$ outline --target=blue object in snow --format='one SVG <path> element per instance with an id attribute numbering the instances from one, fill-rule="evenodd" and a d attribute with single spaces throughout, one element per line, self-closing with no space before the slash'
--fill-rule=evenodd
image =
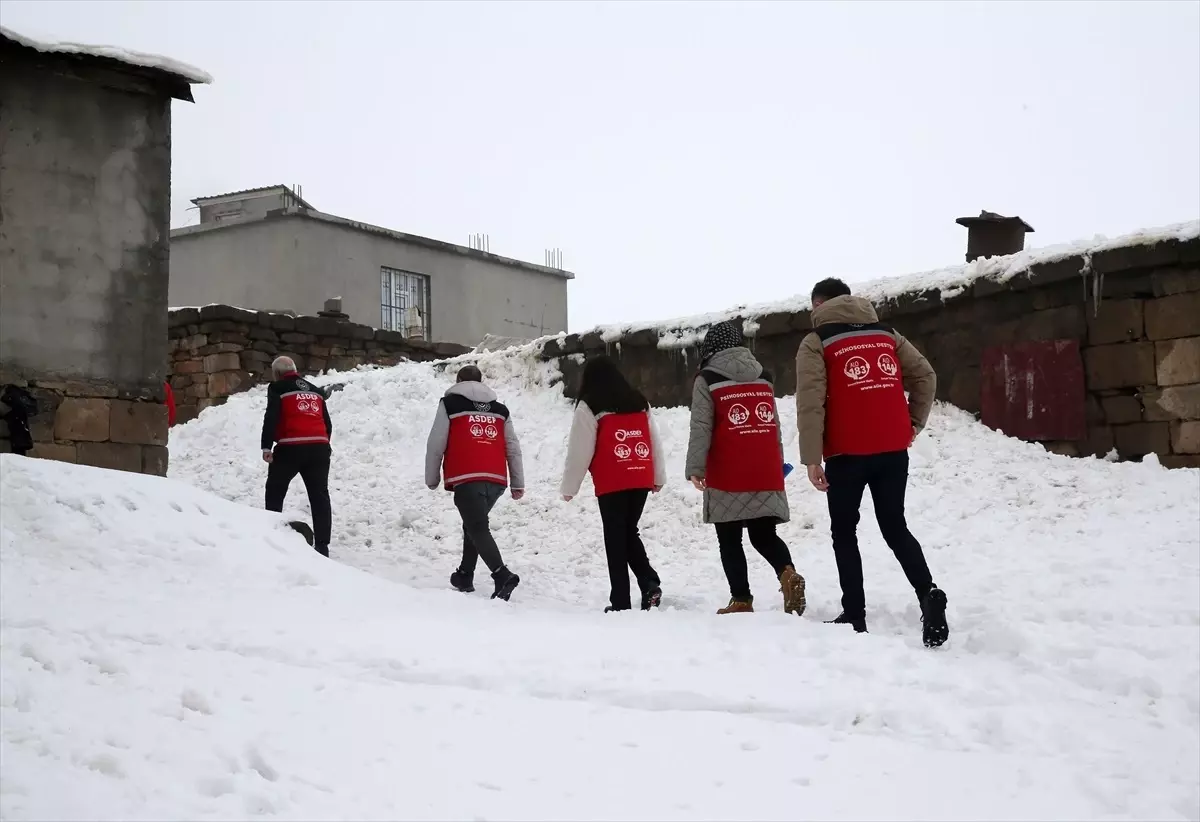
<path id="1" fill-rule="evenodd" d="M 791 473 L 793 469 L 792 465 L 788 463 L 784 463 L 783 468 L 783 473 L 784 479 Z"/>

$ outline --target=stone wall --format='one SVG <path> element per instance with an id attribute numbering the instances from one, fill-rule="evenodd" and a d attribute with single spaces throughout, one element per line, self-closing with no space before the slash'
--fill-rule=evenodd
<path id="1" fill-rule="evenodd" d="M 170 361 L 169 378 L 175 397 L 178 424 L 190 420 L 207 407 L 222 404 L 231 395 L 270 380 L 270 364 L 278 354 L 292 357 L 303 374 L 314 375 L 330 371 L 346 371 L 365 364 L 392 366 L 402 361 L 428 361 L 465 354 L 470 348 L 452 343 L 432 343 L 406 338 L 398 332 L 376 329 L 332 316 L 295 316 L 253 311 L 222 305 L 170 310 L 168 323 Z"/>
<path id="2" fill-rule="evenodd" d="M 1114 447 L 1122 458 L 1137 459 L 1153 452 L 1168 466 L 1200 466 L 1200 239 L 1121 247 L 1036 264 L 1003 283 L 981 279 L 945 300 L 939 291 L 910 292 L 878 304 L 879 314 L 924 351 L 939 374 L 938 397 L 972 413 L 981 412 L 981 366 L 985 348 L 1022 341 L 1076 340 L 1082 349 L 1087 425 L 1086 436 L 1076 441 L 1048 443 L 1055 451 L 1075 455 L 1108 454 Z M 569 396 L 574 394 L 583 357 L 599 353 L 611 354 L 656 406 L 687 405 L 698 361 L 697 345 L 675 347 L 668 341 L 681 335 L 695 340 L 703 330 L 667 328 L 638 331 L 607 342 L 598 331 L 549 341 L 542 350 L 542 358 L 559 360 Z M 802 338 L 812 329 L 809 311 L 757 315 L 744 324 L 758 358 L 775 374 L 779 397 L 796 392 L 794 358 Z"/>
<path id="3" fill-rule="evenodd" d="M 129 471 L 166 474 L 167 411 L 164 402 L 171 156 L 171 93 L 145 71 L 110 61 L 39 52 L 0 37 L 0 198 L 4 202 L 0 240 L 0 383 L 29 388 L 41 410 L 30 422 L 35 444 L 29 455 Z M 6 423 L 0 423 L 0 450 L 11 450 Z"/>
<path id="4" fill-rule="evenodd" d="M 165 476 L 168 468 L 168 414 L 161 385 L 157 390 L 127 390 L 111 382 L 34 379 L 29 381 L 10 372 L 0 377 L 4 384 L 14 384 L 26 389 L 38 402 L 38 413 L 29 419 L 33 445 L 27 456 L 120 470 Z M 11 451 L 7 424 L 0 421 L 0 452 Z"/>

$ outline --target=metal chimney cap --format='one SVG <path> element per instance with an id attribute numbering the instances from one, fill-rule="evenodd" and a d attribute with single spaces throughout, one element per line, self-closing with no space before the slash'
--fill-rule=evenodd
<path id="1" fill-rule="evenodd" d="M 1019 224 L 1026 233 L 1034 233 L 1034 228 L 1021 218 L 1016 216 L 1008 217 L 992 212 L 982 210 L 979 216 L 973 217 L 961 217 L 956 219 L 956 223 L 970 229 L 976 226 L 1010 224 Z"/>

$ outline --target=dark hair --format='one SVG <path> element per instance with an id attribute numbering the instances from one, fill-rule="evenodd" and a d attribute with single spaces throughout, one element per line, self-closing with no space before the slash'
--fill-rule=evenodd
<path id="1" fill-rule="evenodd" d="M 817 283 L 812 289 L 811 296 L 813 302 L 819 301 L 826 301 L 841 296 L 847 296 L 852 294 L 851 289 L 846 283 L 839 279 L 835 278 L 828 278 Z"/>
<path id="2" fill-rule="evenodd" d="M 649 404 L 645 396 L 628 382 L 614 361 L 608 357 L 601 355 L 588 360 L 583 368 L 578 396 L 576 403 L 584 402 L 595 415 L 604 412 L 621 413 L 632 413 L 649 410 Z"/>
<path id="3" fill-rule="evenodd" d="M 479 368 L 473 365 L 468 365 L 460 369 L 457 374 L 456 382 L 472 381 L 477 382 L 482 382 L 482 374 Z"/>

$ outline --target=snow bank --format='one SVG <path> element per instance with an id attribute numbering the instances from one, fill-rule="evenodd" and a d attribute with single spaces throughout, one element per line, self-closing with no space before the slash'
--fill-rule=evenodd
<path id="1" fill-rule="evenodd" d="M 983 280 L 1003 283 L 1037 265 L 1044 265 L 1068 258 L 1136 245 L 1151 245 L 1168 240 L 1189 240 L 1200 237 L 1200 220 L 1147 229 L 1110 239 L 1098 236 L 1093 239 L 1023 251 L 1012 255 L 975 260 L 970 263 L 909 275 L 882 278 L 852 285 L 854 292 L 878 304 L 907 294 L 933 290 L 940 292 L 942 299 L 949 299 L 976 282 Z M 755 319 L 771 314 L 800 312 L 812 308 L 809 294 L 800 294 L 786 300 L 750 305 L 740 305 L 724 311 L 660 321 L 599 326 L 586 333 L 599 333 L 605 342 L 611 343 L 638 331 L 654 330 L 660 333 L 658 347 L 669 349 L 687 347 L 698 343 L 706 329 L 715 323 L 740 317 L 747 320 L 748 334 L 756 328 Z"/>
<path id="2" fill-rule="evenodd" d="M 0 26 L 0 35 L 24 46 L 46 53 L 56 53 L 111 58 L 130 65 L 161 70 L 181 77 L 192 83 L 211 84 L 214 80 L 207 72 L 183 62 L 164 56 L 139 52 L 115 46 L 103 45 L 94 45 L 36 39 L 16 32 L 10 28 Z"/>
<path id="3" fill-rule="evenodd" d="M 422 486 L 423 445 L 437 399 L 453 378 L 427 363 L 353 372 L 330 402 L 335 425 L 333 562 L 319 557 L 260 504 L 265 470 L 257 450 L 264 391 L 250 391 L 172 431 L 171 480 L 0 456 L 0 817 L 5 819 L 320 818 L 391 819 L 1198 819 L 1200 809 L 1200 472 L 1062 458 L 987 430 L 966 415 L 941 406 L 914 450 L 909 518 L 950 601 L 951 642 L 934 652 L 920 646 L 918 607 L 867 512 L 862 529 L 871 634 L 821 624 L 839 609 L 822 496 L 791 479 L 792 522 L 781 530 L 809 584 L 809 611 L 802 619 L 786 616 L 765 563 L 749 552 L 758 614 L 731 618 L 712 613 L 727 597 L 713 533 L 699 522 L 698 495 L 681 480 L 687 411 L 658 411 L 672 483 L 648 502 L 642 532 L 666 590 L 661 612 L 602 615 L 607 586 L 598 515 L 589 488 L 569 505 L 555 495 L 571 411 L 549 365 L 507 352 L 478 357 L 487 379 L 513 409 L 530 480 L 527 498 L 499 502 L 492 523 L 505 557 L 524 580 L 509 604 L 447 590 L 460 548 L 460 526 L 449 495 Z M 788 451 L 796 449 L 793 404 L 780 403 Z M 287 507 L 307 511 L 298 480 Z"/>
<path id="4" fill-rule="evenodd" d="M 604 786 L 653 771 L 659 787 L 645 795 L 630 787 L 627 805 L 558 807 L 564 817 L 917 818 L 1198 818 L 1200 812 L 1200 604 L 1200 471 L 1059 457 L 989 430 L 951 407 L 939 406 L 913 453 L 910 522 L 925 546 L 937 581 L 949 592 L 952 639 L 941 654 L 920 647 L 918 608 L 865 507 L 862 534 L 872 634 L 859 638 L 820 623 L 837 615 L 839 594 L 822 497 L 795 476 L 789 483 L 794 518 L 781 531 L 809 585 L 810 612 L 800 621 L 784 617 L 769 570 L 751 551 L 750 570 L 761 613 L 737 623 L 711 614 L 728 596 L 712 531 L 699 522 L 699 495 L 681 480 L 687 433 L 686 409 L 657 410 L 672 481 L 647 507 L 642 530 L 665 591 L 663 614 L 598 615 L 608 595 L 599 519 L 589 490 L 568 505 L 556 495 L 571 412 L 551 365 L 510 351 L 478 357 L 487 379 L 512 409 L 525 454 L 529 496 L 499 503 L 492 522 L 506 559 L 524 581 L 481 640 L 421 624 L 400 635 L 431 633 L 429 648 L 408 658 L 412 670 L 451 669 L 492 690 L 648 711 L 636 751 L 665 730 L 659 720 L 697 710 L 722 722 L 749 720 L 760 731 L 728 731 L 729 754 L 705 748 L 709 727 L 672 742 L 674 764 L 703 768 L 704 776 L 662 775 L 667 763 L 630 761 L 618 742 L 609 761 L 607 725 L 569 726 L 563 739 L 599 737 L 595 754 L 581 764 Z M 347 386 L 330 402 L 335 423 L 334 552 L 337 561 L 403 584 L 394 598 L 437 597 L 439 621 L 493 613 L 482 595 L 457 598 L 445 590 L 460 549 L 460 525 L 448 495 L 422 486 L 423 447 L 436 402 L 453 377 L 426 363 L 338 376 Z M 249 506 L 259 506 L 264 476 L 257 440 L 263 404 L 262 389 L 235 397 L 172 433 L 172 475 Z M 796 450 L 794 406 L 788 399 L 779 404 L 788 452 Z M 736 809 L 711 790 L 740 783 Z M 550 805 L 510 805 L 516 815 L 538 815 Z M 289 504 L 299 513 L 308 510 L 298 485 Z M 997 769 L 991 782 L 975 769 Z M 789 753 L 773 745 L 790 738 Z M 779 772 L 776 753 L 790 762 Z"/>

